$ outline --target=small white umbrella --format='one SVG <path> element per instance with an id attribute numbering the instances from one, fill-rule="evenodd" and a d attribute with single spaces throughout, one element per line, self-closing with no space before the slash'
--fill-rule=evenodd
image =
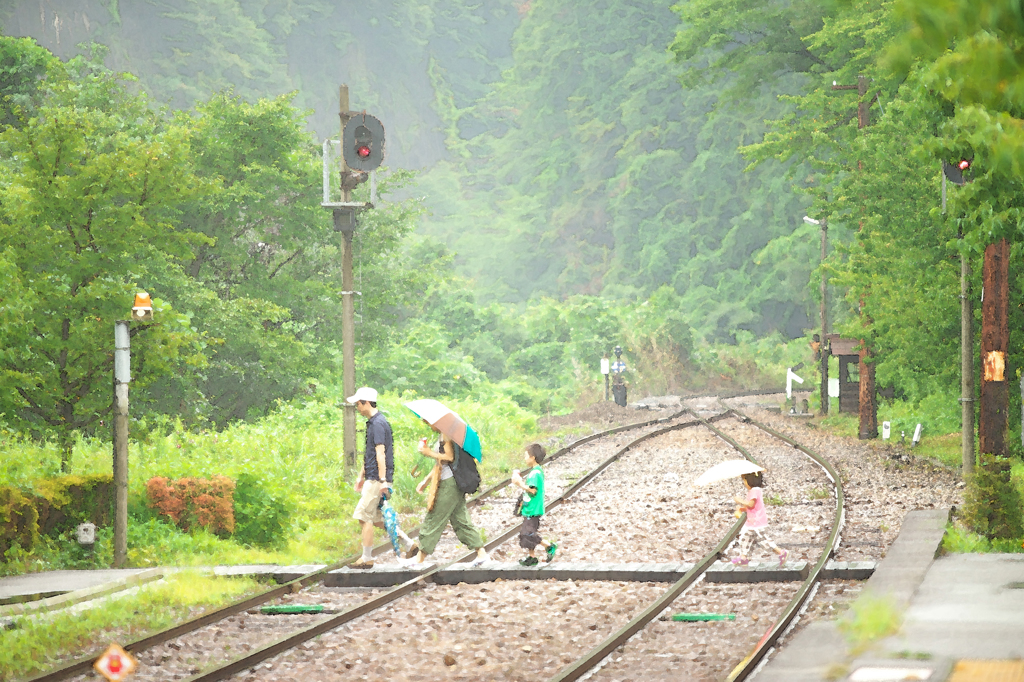
<path id="1" fill-rule="evenodd" d="M 764 468 L 746 459 L 738 459 L 736 460 L 729 460 L 720 463 L 712 467 L 699 476 L 693 484 L 697 486 L 702 486 L 740 476 L 744 474 L 765 471 Z"/>

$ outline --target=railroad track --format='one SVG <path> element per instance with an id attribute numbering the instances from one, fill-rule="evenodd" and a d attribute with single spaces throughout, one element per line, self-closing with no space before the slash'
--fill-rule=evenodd
<path id="1" fill-rule="evenodd" d="M 813 596 L 827 561 L 831 558 L 839 544 L 844 520 L 844 494 L 838 473 L 828 461 L 793 440 L 731 408 L 727 408 L 723 415 L 733 415 L 746 424 L 750 424 L 799 451 L 821 467 L 833 485 L 835 509 L 831 533 L 822 553 L 795 594 L 765 634 L 727 676 L 728 682 L 745 680 L 769 653 Z M 662 613 L 691 586 L 698 582 L 736 537 L 747 517 L 743 514 L 715 547 L 702 557 L 687 574 L 667 590 L 638 615 L 583 656 L 551 678 L 549 682 L 569 682 L 579 679 L 597 667 L 617 649 L 622 646 Z M 712 431 L 750 461 L 758 462 L 748 451 L 726 433 L 713 425 L 710 420 L 699 419 L 701 424 Z"/>
<path id="2" fill-rule="evenodd" d="M 187 635 L 270 602 L 323 582 L 329 572 L 345 567 L 357 558 L 354 554 L 337 563 L 330 565 L 251 597 L 210 612 L 199 617 L 128 643 L 123 647 L 135 655 L 167 642 Z M 554 462 L 577 449 L 599 439 L 625 432 L 653 427 L 673 420 L 687 411 L 683 410 L 668 417 L 658 418 L 605 430 L 577 440 L 549 456 L 548 462 Z M 27 682 L 53 682 L 70 678 L 91 671 L 93 663 L 102 651 L 96 652 L 39 675 L 29 678 Z M 344 622 L 377 608 L 409 592 L 411 585 L 404 585 L 381 597 L 377 606 L 371 604 L 353 610 L 351 614 L 343 614 L 338 622 Z M 509 485 L 512 479 L 506 479 L 481 491 L 466 503 L 471 507 L 481 505 Z M 373 549 L 374 557 L 391 552 L 390 542 L 382 542 Z M 425 579 L 436 572 L 436 568 L 422 575 Z M 556 507 L 560 499 L 548 504 L 549 508 Z M 413 529 L 409 534 L 414 538 L 418 533 L 418 529 Z M 488 549 L 501 543 L 488 542 Z M 281 643 L 277 649 L 283 650 L 289 647 Z M 319 631 L 311 633 L 309 637 L 319 635 Z M 303 641 L 300 633 L 295 642 Z"/>
<path id="3" fill-rule="evenodd" d="M 617 449 L 568 485 L 547 505 L 549 515 L 576 496 L 623 457 L 671 433 L 703 426 L 746 457 L 753 458 L 744 448 L 714 424 L 733 419 L 754 426 L 797 449 L 824 469 L 826 477 L 836 484 L 839 477 L 824 460 L 780 434 L 730 409 L 726 410 L 706 419 L 690 410 L 683 410 L 668 417 L 608 430 L 577 441 L 549 457 L 545 467 L 550 470 L 560 460 L 567 459 L 588 445 L 635 431 L 646 431 Z M 406 582 L 329 616 L 207 670 L 195 673 L 188 681 L 225 679 L 246 670 L 253 670 L 270 658 L 305 645 L 312 640 L 360 617 L 376 612 L 407 595 L 422 590 L 435 574 L 448 566 L 439 565 Z M 741 519 L 731 525 L 728 532 L 695 564 L 694 568 L 612 636 L 557 674 L 552 680 L 577 680 L 638 632 L 689 587 L 698 581 L 734 538 L 742 524 Z M 245 613 L 266 602 L 287 596 L 322 582 L 327 573 L 343 565 L 346 561 L 312 573 L 251 598 L 176 627 L 129 644 L 127 648 L 137 655 L 156 646 Z M 814 569 L 768 634 L 749 655 L 730 679 L 743 679 L 761 660 L 813 592 L 820 571 L 838 543 L 842 519 L 842 489 L 835 487 L 836 515 L 827 550 L 822 552 Z M 37 677 L 32 681 L 65 679 L 85 671 L 94 659 L 89 657 Z M 481 492 L 470 503 L 479 507 L 498 497 L 508 484 L 507 480 Z M 488 551 L 493 551 L 518 534 L 518 524 L 511 524 L 487 543 Z M 452 563 L 468 561 L 471 553 L 459 557 Z M 381 544 L 375 552 L 386 552 L 389 546 Z M 682 419 L 688 413 L 692 419 Z"/>

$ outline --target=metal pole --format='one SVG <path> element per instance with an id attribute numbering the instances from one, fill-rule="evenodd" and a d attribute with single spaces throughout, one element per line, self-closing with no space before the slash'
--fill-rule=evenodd
<path id="1" fill-rule="evenodd" d="M 820 414 L 823 416 L 828 414 L 829 408 L 828 383 L 828 358 L 829 354 L 827 336 L 827 280 L 823 265 L 827 254 L 827 219 L 823 217 L 820 221 L 821 227 L 821 259 L 822 267 L 820 287 L 820 316 L 821 328 L 819 346 L 821 369 L 820 402 Z"/>
<path id="2" fill-rule="evenodd" d="M 962 438 L 962 454 L 963 474 L 973 473 L 975 463 L 974 440 L 974 405 L 973 350 L 973 313 L 970 295 L 970 284 L 971 270 L 969 256 L 965 253 L 961 253 L 961 374 Z"/>
<path id="3" fill-rule="evenodd" d="M 115 489 L 114 532 L 114 568 L 124 568 L 127 560 L 127 515 L 128 481 L 128 391 L 130 379 L 130 345 L 129 324 L 127 320 L 115 321 L 114 386 L 113 464 L 113 478 Z"/>
<path id="4" fill-rule="evenodd" d="M 352 208 L 334 209 L 334 228 L 343 234 L 342 272 L 343 280 L 342 342 L 343 346 L 343 390 L 345 397 L 355 394 L 354 340 L 354 314 L 353 237 L 355 226 L 355 213 Z M 354 470 L 356 462 L 356 407 L 346 402 L 343 408 L 343 447 L 345 468 L 349 471 Z M 342 84 L 340 88 L 339 96 L 340 140 L 344 140 L 344 128 L 349 119 L 349 93 L 347 85 Z M 351 191 L 342 181 L 342 192 L 343 202 L 351 202 Z M 348 170 L 343 152 L 340 156 L 341 172 L 343 179 Z"/>

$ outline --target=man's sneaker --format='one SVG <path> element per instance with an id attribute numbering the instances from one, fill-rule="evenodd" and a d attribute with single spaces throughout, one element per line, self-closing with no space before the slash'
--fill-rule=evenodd
<path id="1" fill-rule="evenodd" d="M 788 551 L 784 550 L 779 554 L 779 568 L 783 567 L 785 563 L 788 556 Z"/>
<path id="2" fill-rule="evenodd" d="M 545 561 L 549 563 L 553 560 L 557 550 L 557 545 L 554 543 L 550 543 L 549 547 L 546 550 L 546 556 Z"/>
<path id="3" fill-rule="evenodd" d="M 359 569 L 372 569 L 374 566 L 374 560 L 372 559 L 367 560 L 363 557 L 361 557 L 349 565 L 350 568 Z"/>
<path id="4" fill-rule="evenodd" d="M 539 562 L 536 557 L 529 556 L 519 561 L 520 565 L 528 567 L 536 566 Z"/>
<path id="5" fill-rule="evenodd" d="M 416 558 L 419 552 L 419 547 L 417 543 L 413 542 L 405 554 L 405 558 L 408 559 Z"/>

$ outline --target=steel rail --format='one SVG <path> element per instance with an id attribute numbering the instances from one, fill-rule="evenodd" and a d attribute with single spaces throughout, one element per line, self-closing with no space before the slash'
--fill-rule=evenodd
<path id="1" fill-rule="evenodd" d="M 749 423 L 779 439 L 800 451 L 824 469 L 835 490 L 836 507 L 833 527 L 824 551 L 804 582 L 766 637 L 762 638 L 751 652 L 727 677 L 727 682 L 741 681 L 757 669 L 762 660 L 770 654 L 778 640 L 782 637 L 805 607 L 807 601 L 814 591 L 827 562 L 833 557 L 841 541 L 841 535 L 845 520 L 845 498 L 840 476 L 828 460 L 786 436 L 738 411 L 732 410 L 743 422 Z"/>
<path id="2" fill-rule="evenodd" d="M 357 559 L 357 555 L 350 555 L 341 561 L 309 573 L 286 583 L 166 629 L 128 643 L 123 647 L 128 651 L 135 654 L 272 600 L 298 591 L 303 588 L 323 581 L 329 572 L 342 568 Z M 660 423 L 673 421 L 689 410 L 683 409 L 669 416 L 621 426 L 595 433 L 570 443 L 549 457 L 548 462 L 560 457 L 576 448 L 600 438 L 626 431 L 643 428 Z M 102 652 L 98 651 L 93 655 L 77 659 L 57 668 L 26 679 L 25 682 L 55 682 L 90 671 L 94 662 Z M 486 498 L 510 484 L 511 478 L 507 479 L 479 493 L 468 501 L 467 505 L 479 504 Z M 392 550 L 390 542 L 386 541 L 377 545 L 372 551 L 375 556 Z M 419 582 L 440 569 L 435 569 L 422 575 L 410 582 Z M 418 536 L 419 527 L 409 531 L 410 538 Z M 346 611 L 338 616 L 344 616 L 350 612 Z M 404 585 L 393 589 L 401 590 Z M 350 619 L 362 614 L 355 614 Z"/>
<path id="3" fill-rule="evenodd" d="M 578 660 L 560 671 L 548 682 L 570 682 L 578 679 L 596 666 L 616 649 L 642 629 L 683 592 L 707 571 L 738 534 L 746 520 L 746 514 L 742 513 L 740 517 L 716 546 L 710 551 L 679 580 L 642 612 L 613 634 Z"/>
<path id="4" fill-rule="evenodd" d="M 757 463 L 755 458 L 733 439 L 712 425 L 712 421 L 719 421 L 733 416 L 745 423 L 749 423 L 800 450 L 823 468 L 835 487 L 837 495 L 837 514 L 827 551 L 822 556 L 774 626 L 755 648 L 729 675 L 728 682 L 745 679 L 755 668 L 790 624 L 815 585 L 827 561 L 833 556 L 844 517 L 842 488 L 839 478 L 832 466 L 823 458 L 770 428 L 752 420 L 746 415 L 726 406 L 726 410 L 712 419 L 704 419 L 693 413 L 697 420 L 738 451 L 748 460 Z M 586 674 L 620 646 L 641 630 L 705 572 L 736 537 L 746 519 L 744 512 L 719 544 L 683 577 L 643 611 L 589 652 L 551 678 L 548 682 L 572 682 Z"/>
<path id="5" fill-rule="evenodd" d="M 222 666 L 185 679 L 183 682 L 218 682 L 244 670 L 255 666 L 272 657 L 367 613 L 371 612 L 417 589 L 419 583 L 425 582 L 436 573 L 454 564 L 466 562 L 476 555 L 474 551 L 468 553 L 443 566 L 437 566 L 397 587 L 391 589 L 366 602 L 352 607 L 326 620 L 303 629 L 230 661 Z M 545 506 L 547 512 L 556 508 L 634 447 L 652 438 L 674 431 L 699 426 L 700 420 L 691 420 L 653 431 L 630 442 L 604 461 L 586 476 L 582 478 Z M 490 552 L 519 533 L 520 524 L 514 524 L 484 546 Z M 673 418 L 668 418 L 655 421 L 665 421 Z M 727 418 L 723 414 L 716 418 Z M 689 411 L 684 409 L 678 415 Z"/>

